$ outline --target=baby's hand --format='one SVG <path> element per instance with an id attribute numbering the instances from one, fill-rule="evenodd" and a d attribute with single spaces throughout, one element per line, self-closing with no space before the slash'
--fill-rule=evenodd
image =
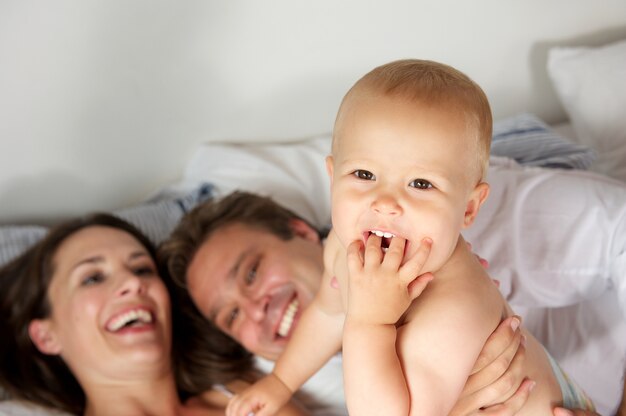
<path id="1" fill-rule="evenodd" d="M 413 300 L 419 296 L 427 285 L 434 277 L 431 273 L 419 274 L 429 256 L 432 243 L 430 239 L 423 239 L 413 257 L 402 265 L 406 240 L 398 237 L 393 238 L 387 251 L 383 253 L 381 246 L 381 238 L 372 234 L 368 238 L 364 248 L 361 241 L 355 241 L 348 247 L 347 256 L 349 276 L 348 283 L 348 293 L 347 318 L 373 324 L 395 324 L 409 307 Z"/>
<path id="2" fill-rule="evenodd" d="M 226 409 L 226 416 L 246 416 L 250 415 L 259 416 L 272 416 L 290 400 L 292 393 L 282 381 L 277 376 L 272 373 L 264 377 L 241 393 L 234 396 L 230 401 Z"/>

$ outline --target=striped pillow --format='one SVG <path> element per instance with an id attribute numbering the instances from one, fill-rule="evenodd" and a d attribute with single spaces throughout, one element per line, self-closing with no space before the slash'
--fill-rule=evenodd
<path id="1" fill-rule="evenodd" d="M 494 122 L 491 149 L 491 154 L 495 156 L 502 156 L 512 158 L 522 165 L 569 169 L 587 169 L 595 158 L 594 150 L 586 146 L 577 144 L 566 138 L 559 135 L 540 119 L 532 114 L 525 113 Z"/>

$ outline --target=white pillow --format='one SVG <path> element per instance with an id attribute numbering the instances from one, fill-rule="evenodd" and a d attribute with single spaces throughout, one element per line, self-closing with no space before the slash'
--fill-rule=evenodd
<path id="1" fill-rule="evenodd" d="M 592 147 L 598 151 L 598 159 L 591 169 L 626 181 L 626 40 L 599 47 L 557 47 L 550 50 L 548 56 L 548 72 L 561 102 L 571 121 L 581 143 Z"/>

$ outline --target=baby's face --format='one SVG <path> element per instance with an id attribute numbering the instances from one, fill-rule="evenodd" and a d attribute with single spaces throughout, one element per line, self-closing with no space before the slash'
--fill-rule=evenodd
<path id="1" fill-rule="evenodd" d="M 476 147 L 465 117 L 443 108 L 431 107 L 402 99 L 387 97 L 366 98 L 355 97 L 345 105 L 335 127 L 335 139 L 332 156 L 327 160 L 331 182 L 332 216 L 333 226 L 344 248 L 355 240 L 366 240 L 371 231 L 380 231 L 408 239 L 407 255 L 414 253 L 423 237 L 430 237 L 434 243 L 425 271 L 438 270 L 454 249 L 461 229 L 472 221 L 466 221 L 467 204 L 477 183 Z"/>

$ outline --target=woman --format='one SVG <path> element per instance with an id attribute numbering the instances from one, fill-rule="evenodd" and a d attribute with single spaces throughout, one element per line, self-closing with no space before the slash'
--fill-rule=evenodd
<path id="1" fill-rule="evenodd" d="M 69 222 L 57 228 L 28 252 L 5 267 L 0 275 L 1 347 L 2 366 L 1 383 L 13 396 L 76 414 L 157 415 L 221 415 L 229 398 L 215 390 L 181 400 L 173 368 L 172 327 L 170 295 L 156 265 L 153 248 L 147 239 L 133 227 L 116 217 L 101 214 Z M 248 374 L 250 361 L 244 355 L 205 374 L 207 383 L 226 380 L 232 374 Z M 288 415 L 303 414 L 297 407 L 289 405 L 281 414 Z M 228 387 L 236 391 L 242 388 L 244 382 L 232 381 Z"/>
<path id="2" fill-rule="evenodd" d="M 136 228 L 117 218 L 106 214 L 98 214 L 68 222 L 54 229 L 40 242 L 0 271 L 0 358 L 1 362 L 0 383 L 12 396 L 75 414 L 156 415 L 223 415 L 229 396 L 211 386 L 225 383 L 230 391 L 237 392 L 243 390 L 253 375 L 250 355 L 203 320 L 186 299 L 184 291 L 178 291 L 161 279 L 152 245 Z M 477 406 L 507 400 L 504 404 L 483 413 L 504 415 L 513 414 L 524 402 L 530 389 L 522 387 L 507 401 L 516 388 L 499 393 L 490 387 L 503 385 L 495 382 L 502 374 L 500 359 L 470 377 L 463 396 L 454 410 L 455 415 L 482 414 Z M 523 348 L 517 349 L 520 334 L 510 331 L 499 331 L 483 351 L 487 357 L 508 357 L 503 361 L 511 367 L 504 377 L 514 376 L 510 386 L 517 386 L 520 381 L 518 368 L 523 356 Z M 281 410 L 281 415 L 305 415 L 296 404 L 290 404 Z M 172 309 L 170 292 L 176 304 Z"/>

